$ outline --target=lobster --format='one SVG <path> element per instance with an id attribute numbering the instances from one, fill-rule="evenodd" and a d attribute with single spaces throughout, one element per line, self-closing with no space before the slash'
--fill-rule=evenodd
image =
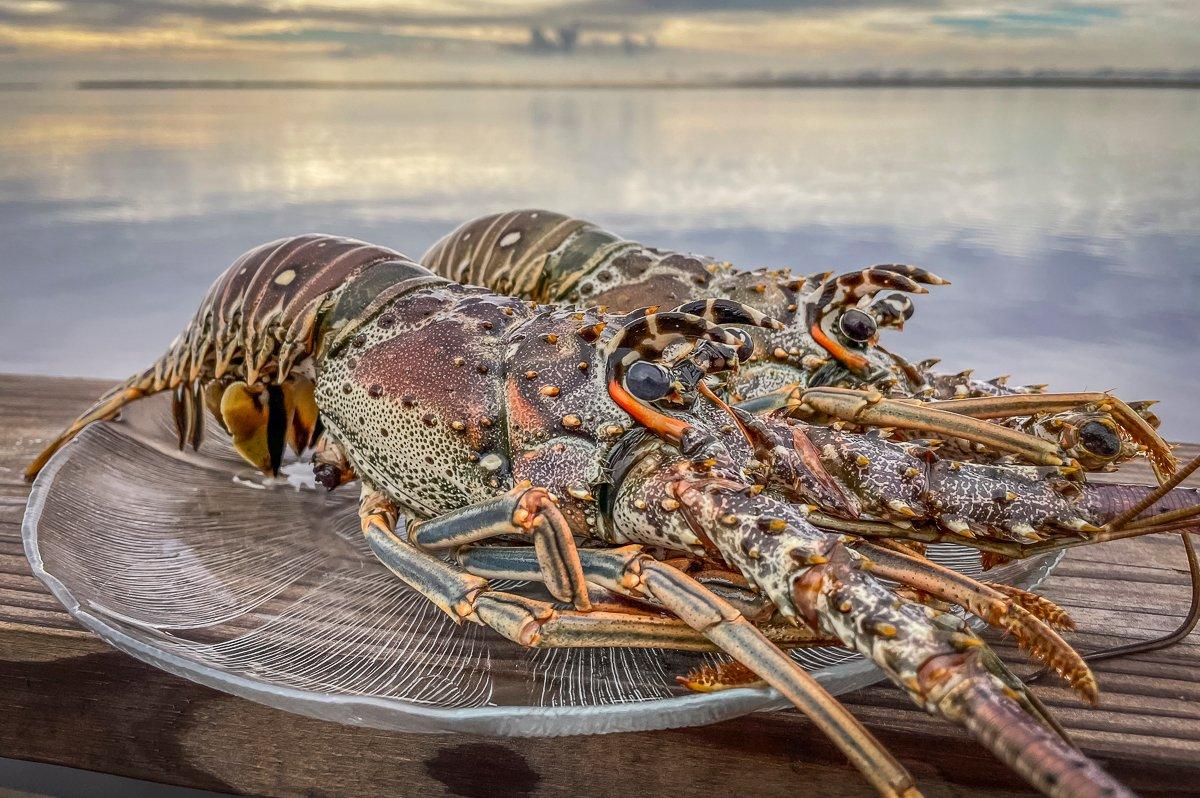
<path id="1" fill-rule="evenodd" d="M 421 261 L 442 275 L 541 302 L 606 305 L 625 311 L 640 303 L 671 304 L 714 295 L 744 302 L 785 322 L 784 330 L 749 330 L 755 349 L 742 371 L 724 375 L 725 398 L 750 411 L 769 412 L 780 410 L 820 423 L 886 430 L 890 438 L 916 440 L 953 451 L 955 459 L 1002 463 L 1055 464 L 1064 453 L 1071 464 L 1091 471 L 1111 471 L 1130 458 L 1145 454 L 1161 483 L 1177 465 L 1169 446 L 1157 433 L 1152 401 L 1126 403 L 1102 392 L 1044 394 L 1046 385 L 1010 386 L 1005 376 L 986 381 L 973 378 L 971 369 L 953 374 L 934 371 L 935 357 L 913 363 L 880 344 L 880 330 L 902 329 L 915 310 L 910 296 L 948 282 L 923 268 L 899 264 L 878 265 L 836 276 L 829 271 L 798 278 L 786 269 L 744 270 L 706 256 L 663 251 L 628 241 L 583 220 L 550 211 L 534 209 L 487 215 L 463 224 L 436 243 Z M 1088 654 L 1089 661 L 1164 648 L 1187 636 L 1200 620 L 1200 560 L 1184 533 L 1193 593 L 1190 613 L 1176 630 L 1160 638 Z M 1004 562 L 1009 556 L 987 551 L 984 567 Z M 904 402 L 921 401 L 925 407 L 915 414 Z M 1014 436 L 999 426 L 1025 434 Z"/>
<path id="2" fill-rule="evenodd" d="M 733 407 L 708 386 L 709 378 L 740 370 L 754 346 L 738 328 L 783 332 L 785 324 L 745 304 L 722 298 L 687 301 L 672 310 L 619 313 L 537 305 L 445 279 L 394 251 L 349 239 L 310 234 L 265 244 L 243 255 L 213 284 L 192 322 L 156 363 L 110 390 L 71 425 L 26 469 L 29 479 L 86 424 L 113 418 L 127 403 L 170 390 L 180 446 L 199 446 L 204 409 L 214 414 L 244 459 L 269 474 L 278 469 L 285 449 L 312 449 L 317 480 L 329 489 L 359 479 L 361 531 L 383 565 L 457 621 L 480 623 L 525 646 L 635 646 L 725 651 L 740 665 L 682 677 L 697 689 L 718 688 L 756 677 L 776 688 L 823 729 L 881 795 L 918 796 L 913 778 L 857 721 L 786 654 L 785 647 L 836 642 L 868 657 L 920 706 L 961 726 L 1044 793 L 1056 796 L 1118 796 L 1130 793 L 1072 746 L 1045 709 L 950 606 L 955 605 L 1008 632 L 1090 701 L 1098 694 L 1092 671 L 1054 629 L 1070 623 L 1062 609 L 1028 592 L 979 582 L 930 562 L 905 542 L 948 538 L 1013 554 L 1178 529 L 1200 514 L 1196 493 L 1175 487 L 1200 461 L 1190 463 L 1158 488 L 1091 484 L 1066 465 L 1008 466 L 946 459 L 922 446 Z M 538 600 L 492 587 L 509 577 L 540 582 L 552 600 Z"/>
<path id="3" fill-rule="evenodd" d="M 468 221 L 434 244 L 421 262 L 441 276 L 542 303 L 595 304 L 626 312 L 642 305 L 674 306 L 690 300 L 720 297 L 742 302 L 785 322 L 782 330 L 751 330 L 755 349 L 746 366 L 726 380 L 727 398 L 750 410 L 769 411 L 783 407 L 816 421 L 857 423 L 890 428 L 913 437 L 934 436 L 958 449 L 957 456 L 975 459 L 1018 458 L 1049 465 L 1060 450 L 1088 470 L 1113 470 L 1119 463 L 1145 451 L 1160 478 L 1176 465 L 1165 442 L 1154 432 L 1158 422 L 1147 401 L 1127 404 L 1105 393 L 1044 394 L 1045 385 L 1009 386 L 1005 376 L 986 381 L 973 378 L 970 370 L 952 374 L 935 372 L 936 358 L 913 363 L 879 344 L 881 329 L 902 329 L 915 310 L 909 296 L 949 282 L 921 267 L 899 264 L 878 265 L 837 276 L 827 271 L 800 278 L 785 269 L 744 270 L 706 256 L 663 251 L 621 238 L 589 222 L 547 210 L 534 209 L 492 214 Z M 919 423 L 896 399 L 920 399 L 938 413 L 921 413 Z M 966 419 L 988 419 L 1024 432 L 1025 436 L 1010 436 Z"/>

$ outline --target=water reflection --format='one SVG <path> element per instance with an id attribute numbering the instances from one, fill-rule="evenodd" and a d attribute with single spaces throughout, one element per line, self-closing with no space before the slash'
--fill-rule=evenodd
<path id="1" fill-rule="evenodd" d="M 242 250 L 272 237 L 313 230 L 355 235 L 418 255 L 442 233 L 467 217 L 502 208 L 535 205 L 577 212 L 646 242 L 718 254 L 745 265 L 788 264 L 805 271 L 898 260 L 920 263 L 955 281 L 924 301 L 897 349 L 913 355 L 943 355 L 946 365 L 1072 388 L 1113 388 L 1129 398 L 1159 397 L 1167 434 L 1200 439 L 1200 421 L 1191 412 L 1197 396 L 1200 287 L 1200 92 L 1107 90 L 911 91 L 831 90 L 739 92 L 12 92 L 0 114 L 0 239 L 4 240 L 0 370 L 121 376 L 152 360 L 176 333 L 213 277 Z"/>

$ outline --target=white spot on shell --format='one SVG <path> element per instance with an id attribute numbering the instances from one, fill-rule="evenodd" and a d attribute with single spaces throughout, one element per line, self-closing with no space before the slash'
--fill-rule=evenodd
<path id="1" fill-rule="evenodd" d="M 518 231 L 513 231 L 506 234 L 500 239 L 498 243 L 501 248 L 511 246 L 517 243 L 521 237 L 521 233 Z"/>
<path id="2" fill-rule="evenodd" d="M 289 269 L 282 272 L 275 277 L 274 283 L 281 286 L 287 286 L 296 278 L 296 271 Z"/>
<path id="3" fill-rule="evenodd" d="M 465 256 L 460 262 L 457 267 L 460 271 L 465 270 L 469 267 L 470 260 L 469 256 Z"/>
<path id="4" fill-rule="evenodd" d="M 504 463 L 503 457 L 495 453 L 489 453 L 480 459 L 480 466 L 484 469 L 490 472 L 494 472 L 500 470 Z"/>

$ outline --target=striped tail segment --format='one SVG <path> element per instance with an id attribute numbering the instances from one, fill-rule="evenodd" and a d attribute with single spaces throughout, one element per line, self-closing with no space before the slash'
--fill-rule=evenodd
<path id="1" fill-rule="evenodd" d="M 437 274 L 463 284 L 481 285 L 493 291 L 542 303 L 570 300 L 573 286 L 620 251 L 638 247 L 588 222 L 555 212 L 537 209 L 528 209 L 484 216 L 465 223 L 437 242 L 422 258 L 422 263 Z"/>
<path id="2" fill-rule="evenodd" d="M 310 234 L 269 242 L 242 255 L 211 286 L 189 326 L 151 367 L 111 389 L 47 446 L 26 469 L 25 478 L 32 480 L 54 453 L 92 421 L 114 418 L 122 407 L 145 396 L 173 390 L 173 408 L 181 447 L 187 443 L 198 448 L 203 430 L 203 406 L 207 406 L 234 438 L 234 445 L 250 463 L 271 474 L 277 469 L 285 442 L 299 450 L 311 444 L 317 432 L 317 412 L 312 396 L 311 370 L 300 368 L 316 351 L 323 313 L 344 290 L 370 273 L 373 283 L 411 277 L 414 269 L 428 276 L 428 272 L 397 252 L 352 239 L 318 234 Z"/>

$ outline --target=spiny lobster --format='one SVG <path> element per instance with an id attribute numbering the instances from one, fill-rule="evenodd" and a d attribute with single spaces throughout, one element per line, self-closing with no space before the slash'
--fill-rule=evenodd
<path id="1" fill-rule="evenodd" d="M 782 332 L 782 322 L 728 298 L 686 301 L 671 311 L 618 314 L 535 305 L 442 278 L 394 251 L 343 238 L 309 235 L 268 243 L 243 255 L 213 285 L 191 324 L 158 361 L 100 398 L 28 467 L 29 478 L 78 431 L 146 395 L 171 390 L 180 445 L 198 446 L 205 406 L 216 416 L 245 460 L 269 473 L 278 468 L 286 445 L 298 451 L 314 445 L 317 479 L 329 488 L 361 479 L 360 521 L 369 545 L 384 565 L 456 620 L 477 622 L 528 646 L 642 646 L 724 651 L 807 713 L 883 795 L 918 795 L 913 779 L 849 713 L 788 657 L 781 647 L 837 641 L 871 659 L 919 705 L 964 727 L 1040 790 L 1055 796 L 1120 796 L 1129 792 L 1070 745 L 1044 709 L 961 618 L 945 608 L 952 603 L 1011 633 L 1089 700 L 1097 695 L 1090 669 L 1052 627 L 1066 616 L 1047 600 L 940 568 L 891 538 L 922 540 L 946 538 L 1014 554 L 1175 529 L 1200 513 L 1196 494 L 1176 487 L 1179 475 L 1158 489 L 1090 484 L 1071 468 L 987 465 L 941 458 L 918 446 L 776 416 L 757 416 L 726 403 L 705 380 L 738 369 L 752 347 L 731 325 Z M 491 587 L 500 577 L 540 581 L 558 602 L 538 601 Z M 697 686 L 727 678 L 719 673 L 691 676 Z M 1150 505 L 1172 508 L 1135 520 Z"/>
<path id="2" fill-rule="evenodd" d="M 421 262 L 443 277 L 543 303 L 604 306 L 620 312 L 647 305 L 671 307 L 690 300 L 717 297 L 739 301 L 785 322 L 782 330 L 753 330 L 754 352 L 745 367 L 727 379 L 728 399 L 749 410 L 764 411 L 785 407 L 811 420 L 855 422 L 937 437 L 959 448 L 958 456 L 975 459 L 1017 456 L 1035 463 L 1054 464 L 1059 450 L 1089 470 L 1108 469 L 1144 450 L 1160 476 L 1175 466 L 1168 447 L 1155 432 L 1157 422 L 1146 401 L 1129 405 L 1103 393 L 1043 394 L 1044 385 L 1009 386 L 1004 376 L 988 381 L 974 379 L 969 370 L 955 374 L 935 372 L 936 358 L 912 363 L 879 344 L 880 329 L 901 328 L 915 310 L 909 296 L 948 282 L 923 268 L 899 264 L 878 265 L 836 276 L 830 271 L 799 278 L 787 269 L 745 270 L 709 257 L 661 250 L 623 239 L 587 221 L 551 211 L 536 209 L 487 215 L 465 223 L 436 243 Z M 891 401 L 878 402 L 877 396 L 924 399 L 927 411 L 918 424 L 905 407 Z M 988 419 L 1028 434 L 1014 437 L 997 431 L 995 425 L 972 424 L 970 419 Z"/>

